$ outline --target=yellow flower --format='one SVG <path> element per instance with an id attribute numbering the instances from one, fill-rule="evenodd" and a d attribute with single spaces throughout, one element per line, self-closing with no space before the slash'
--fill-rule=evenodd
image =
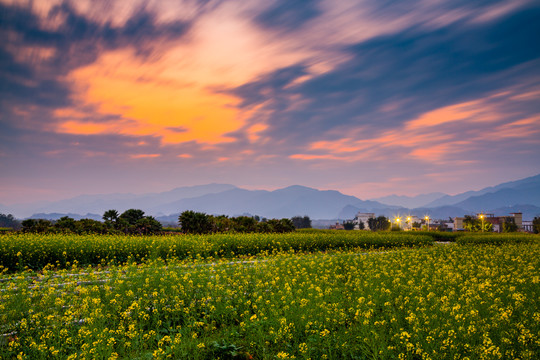
<path id="1" fill-rule="evenodd" d="M 320 334 L 320 335 L 324 337 L 326 336 L 331 332 L 327 329 L 325 329 L 321 331 Z"/>

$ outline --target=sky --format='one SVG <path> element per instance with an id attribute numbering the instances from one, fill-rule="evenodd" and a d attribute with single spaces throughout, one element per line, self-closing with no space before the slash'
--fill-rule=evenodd
<path id="1" fill-rule="evenodd" d="M 392 194 L 413 195 L 438 191 L 453 194 L 540 174 L 540 4 L 536 0 L 488 1 L 442 0 L 300 1 L 206 0 L 28 1 L 0 0 L 0 203 L 4 205 L 42 200 L 58 200 L 82 194 L 161 192 L 182 186 L 224 182 L 248 189 L 275 189 L 295 184 L 336 191 L 366 199 Z"/>

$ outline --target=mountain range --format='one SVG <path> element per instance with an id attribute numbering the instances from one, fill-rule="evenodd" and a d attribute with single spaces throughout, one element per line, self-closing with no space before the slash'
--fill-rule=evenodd
<path id="1" fill-rule="evenodd" d="M 210 214 L 241 215 L 256 215 L 269 218 L 278 218 L 307 215 L 314 219 L 352 219 L 357 212 L 372 212 L 378 215 L 390 216 L 407 214 L 421 216 L 428 214 L 433 218 L 445 218 L 483 212 L 503 215 L 513 212 L 522 212 L 525 220 L 540 216 L 540 174 L 528 178 L 502 184 L 477 191 L 471 191 L 451 196 L 441 193 L 433 193 L 410 197 L 394 195 L 370 200 L 364 200 L 332 190 L 322 190 L 296 185 L 272 191 L 243 189 L 229 184 L 211 184 L 178 188 L 160 193 L 83 195 L 61 201 L 31 203 L 6 206 L 0 205 L 0 213 L 13 214 L 19 218 L 31 217 L 56 219 L 65 215 L 75 218 L 99 218 L 106 210 L 115 209 L 122 212 L 130 208 L 138 208 L 164 222 L 176 222 L 179 213 L 185 210 L 202 211 Z"/>

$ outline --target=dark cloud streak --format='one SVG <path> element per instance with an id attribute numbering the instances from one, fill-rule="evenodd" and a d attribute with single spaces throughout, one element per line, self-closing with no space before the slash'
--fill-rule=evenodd
<path id="1" fill-rule="evenodd" d="M 280 31 L 293 31 L 299 29 L 308 22 L 321 14 L 321 12 L 318 8 L 318 0 L 302 0 L 298 1 L 280 0 L 275 2 L 272 6 L 255 17 L 255 22 L 264 27 Z"/>
<path id="2" fill-rule="evenodd" d="M 290 138 L 292 143 L 308 142 L 335 128 L 365 125 L 376 131 L 387 128 L 392 128 L 423 113 L 437 108 L 480 97 L 515 85 L 533 74 L 538 77 L 538 67 L 534 61 L 540 59 L 540 43 L 533 40 L 532 35 L 540 33 L 540 8 L 529 8 L 495 22 L 481 23 L 457 22 L 434 31 L 426 31 L 425 27 L 415 26 L 399 33 L 374 38 L 345 49 L 352 58 L 332 71 L 293 87 L 287 87 L 293 79 L 303 74 L 303 69 L 299 67 L 278 71 L 232 91 L 243 99 L 241 106 L 251 106 L 272 99 L 266 109 L 273 112 L 273 120 L 266 134 L 277 139 Z M 301 109 L 287 110 L 298 98 L 291 95 L 298 95 L 310 104 Z M 399 107 L 390 113 L 381 113 L 381 107 L 396 103 Z"/>

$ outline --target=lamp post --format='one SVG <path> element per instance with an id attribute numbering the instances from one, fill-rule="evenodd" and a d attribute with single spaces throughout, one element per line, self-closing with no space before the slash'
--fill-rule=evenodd
<path id="1" fill-rule="evenodd" d="M 427 229 L 429 232 L 430 228 L 430 220 L 429 215 L 428 217 L 426 214 L 425 219 L 427 223 Z"/>
<path id="2" fill-rule="evenodd" d="M 407 222 L 409 230 L 412 230 L 411 218 L 409 215 L 407 218 Z"/>
<path id="3" fill-rule="evenodd" d="M 398 216 L 396 219 L 395 217 L 395 221 L 399 231 L 400 228 L 400 224 L 401 220 Z"/>
<path id="4" fill-rule="evenodd" d="M 481 232 L 484 232 L 484 214 L 480 214 L 479 216 L 481 220 L 482 228 L 481 227 Z"/>

